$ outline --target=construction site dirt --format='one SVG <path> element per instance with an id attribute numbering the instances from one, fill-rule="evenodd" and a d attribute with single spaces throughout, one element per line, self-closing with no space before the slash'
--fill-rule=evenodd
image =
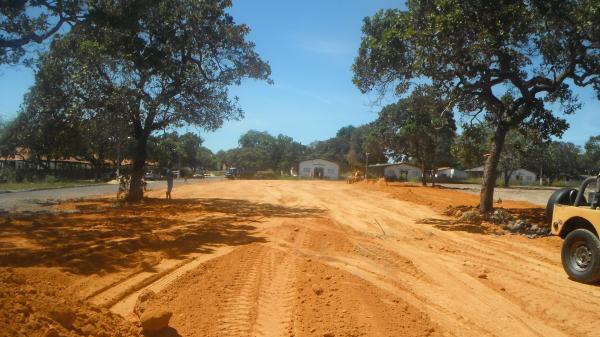
<path id="1" fill-rule="evenodd" d="M 117 202 L 113 196 L 59 203 L 53 213 L 6 213 L 0 219 L 0 336 L 343 336 L 598 336 L 600 288 L 570 281 L 560 265 L 561 238 L 543 235 L 532 237 L 513 232 L 486 220 L 471 223 L 460 216 L 478 204 L 478 196 L 453 189 L 373 182 L 348 183 L 327 181 L 237 180 L 177 187 L 167 202 L 162 190 L 150 191 L 143 203 L 131 205 Z M 143 332 L 137 310 L 140 295 L 151 291 L 154 295 L 145 305 L 146 311 L 155 308 L 172 312 L 168 327 L 155 332 Z M 514 217 L 544 227 L 543 208 L 528 202 L 504 200 L 494 206 L 504 209 Z"/>

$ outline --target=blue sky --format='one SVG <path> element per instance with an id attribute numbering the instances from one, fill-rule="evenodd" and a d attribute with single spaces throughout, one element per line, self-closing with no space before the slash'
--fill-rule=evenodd
<path id="1" fill-rule="evenodd" d="M 404 1 L 381 0 L 321 1 L 312 0 L 294 1 L 258 0 L 235 0 L 230 12 L 237 22 L 249 25 L 252 31 L 249 36 L 250 40 L 256 43 L 257 52 L 271 65 L 274 84 L 270 85 L 264 82 L 246 81 L 239 87 L 232 88 L 231 93 L 239 97 L 239 102 L 245 113 L 244 120 L 226 122 L 222 129 L 212 132 L 205 132 L 192 127 L 184 127 L 182 131 L 198 132 L 205 140 L 205 146 L 214 151 L 236 147 L 239 136 L 251 129 L 268 132 L 275 135 L 280 133 L 288 135 L 304 144 L 333 137 L 339 128 L 348 125 L 360 125 L 374 120 L 382 105 L 375 105 L 375 95 L 363 95 L 352 83 L 351 67 L 360 43 L 362 19 L 383 8 L 403 7 Z M 0 118 L 6 120 L 14 117 L 27 89 L 33 82 L 32 70 L 22 67 L 0 67 Z M 590 136 L 600 134 L 597 119 L 600 106 L 591 88 L 577 91 L 584 107 L 568 119 L 571 126 L 562 139 L 582 146 Z"/>

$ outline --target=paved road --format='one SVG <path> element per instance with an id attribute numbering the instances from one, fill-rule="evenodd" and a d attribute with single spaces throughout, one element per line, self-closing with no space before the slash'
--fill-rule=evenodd
<path id="1" fill-rule="evenodd" d="M 510 188 L 496 187 L 494 195 L 494 199 L 514 200 L 527 201 L 531 203 L 545 207 L 550 196 L 558 188 L 548 187 L 538 188 L 533 186 L 524 188 L 516 187 Z M 442 186 L 455 189 L 458 189 L 471 194 L 479 194 L 481 186 L 476 184 L 441 184 Z"/>
<path id="2" fill-rule="evenodd" d="M 15 211 L 49 211 L 52 205 L 59 201 L 81 198 L 85 198 L 98 195 L 102 195 L 114 193 L 116 195 L 118 189 L 118 185 L 108 184 L 78 187 L 55 189 L 6 193 L 0 194 L 0 212 Z M 199 179 L 189 180 L 185 183 L 183 179 L 175 180 L 175 189 L 178 185 L 185 184 L 204 184 L 223 179 L 218 177 L 209 177 L 202 180 Z M 148 190 L 166 188 L 166 181 L 148 181 Z"/>

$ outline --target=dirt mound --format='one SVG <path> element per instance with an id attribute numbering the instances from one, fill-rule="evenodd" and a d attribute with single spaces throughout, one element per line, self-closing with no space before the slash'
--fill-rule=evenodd
<path id="1" fill-rule="evenodd" d="M 449 207 L 463 206 L 476 207 L 480 203 L 479 196 L 461 191 L 437 186 L 433 187 L 429 186 L 422 186 L 410 183 L 389 182 L 386 184 L 360 184 L 356 186 L 389 193 L 395 198 L 406 201 L 429 206 L 439 211 L 443 211 Z M 541 208 L 538 206 L 527 202 L 507 200 L 504 201 L 498 200 L 494 203 L 494 207 L 521 209 L 534 208 Z"/>
<path id="2" fill-rule="evenodd" d="M 106 309 L 100 309 L 74 299 L 66 292 L 64 287 L 65 275 L 58 271 L 44 270 L 42 274 L 31 270 L 23 271 L 4 267 L 0 271 L 0 306 L 2 310 L 0 314 L 0 336 L 46 337 L 105 336 L 118 336 L 127 337 L 140 336 L 139 328 L 124 320 L 119 316 L 111 313 Z"/>
<path id="3" fill-rule="evenodd" d="M 478 210 L 479 202 L 479 196 L 472 194 L 442 187 L 420 186 L 408 183 L 382 183 L 374 184 L 362 184 L 363 188 L 388 192 L 394 198 L 430 207 L 447 216 L 454 217 L 456 221 L 446 227 L 459 227 L 464 228 L 466 223 L 473 226 L 473 231 L 484 233 L 499 234 L 509 231 L 529 235 L 549 235 L 548 226 L 545 216 L 545 210 L 541 207 L 527 202 L 507 200 L 503 201 L 498 200 L 493 204 L 497 212 L 486 215 L 480 214 Z M 516 220 L 526 225 L 516 225 Z"/>
<path id="4" fill-rule="evenodd" d="M 294 319 L 294 326 L 298 336 L 442 336 L 436 324 L 432 322 L 428 316 L 417 308 L 408 304 L 401 298 L 393 295 L 347 272 L 307 259 L 301 264 L 297 282 L 298 286 L 297 306 Z"/>
<path id="5" fill-rule="evenodd" d="M 542 236 L 550 234 L 550 226 L 545 217 L 545 210 L 541 208 L 509 208 L 507 209 L 498 207 L 492 212 L 488 214 L 481 214 L 477 207 L 463 206 L 449 206 L 443 213 L 446 215 L 454 217 L 460 222 L 479 225 L 488 230 L 494 232 L 513 232 L 528 235 Z"/>
<path id="6" fill-rule="evenodd" d="M 164 308 L 174 312 L 171 324 L 182 336 L 391 336 L 440 336 L 438 327 L 423 313 L 403 300 L 349 273 L 308 258 L 299 258 L 259 244 L 254 244 L 236 249 L 230 254 L 207 263 L 200 268 L 187 274 L 158 295 L 158 299 L 150 301 L 149 308 Z"/>

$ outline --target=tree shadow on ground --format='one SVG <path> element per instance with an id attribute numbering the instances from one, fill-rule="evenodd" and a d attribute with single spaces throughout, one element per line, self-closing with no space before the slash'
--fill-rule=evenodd
<path id="1" fill-rule="evenodd" d="M 317 216 L 324 211 L 315 208 L 289 207 L 264 203 L 256 203 L 245 200 L 212 198 L 214 199 L 146 199 L 141 204 L 122 204 L 110 199 L 97 199 L 74 202 L 66 212 L 54 214 L 40 213 L 19 213 L 0 216 L 0 266 L 8 267 L 33 266 L 59 267 L 72 273 L 85 275 L 141 266 L 148 269 L 159 257 L 182 258 L 191 253 L 210 253 L 216 245 L 240 245 L 256 242 L 264 242 L 265 238 L 255 235 L 256 224 L 265 218 L 281 217 L 294 218 Z"/>
<path id="2" fill-rule="evenodd" d="M 161 329 L 160 331 L 152 332 L 145 332 L 144 335 L 146 337 L 182 337 L 177 331 L 177 330 L 171 327 L 166 327 L 168 328 Z"/>

